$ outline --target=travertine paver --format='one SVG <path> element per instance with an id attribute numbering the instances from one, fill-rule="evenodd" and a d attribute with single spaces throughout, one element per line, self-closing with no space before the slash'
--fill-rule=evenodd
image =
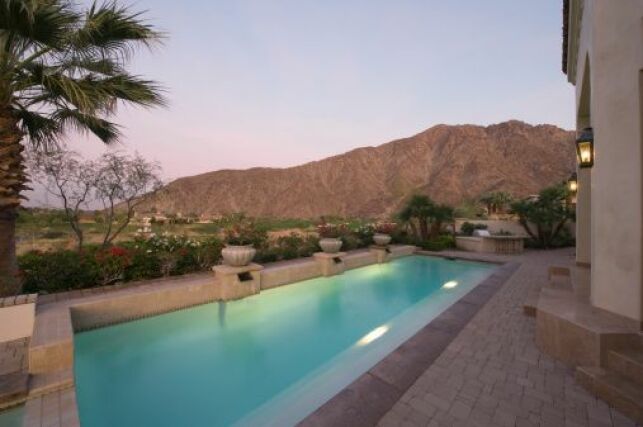
<path id="1" fill-rule="evenodd" d="M 5 375 L 26 370 L 27 366 L 27 355 L 29 343 L 29 338 L 21 338 L 19 339 L 0 343 L 0 375 Z"/>
<path id="2" fill-rule="evenodd" d="M 512 258 L 522 262 L 521 267 L 467 325 L 457 337 L 380 421 L 379 426 L 567 426 L 635 426 L 632 421 L 600 400 L 593 397 L 574 381 L 574 371 L 539 351 L 534 342 L 535 320 L 523 315 L 522 304 L 531 288 L 543 286 L 547 279 L 547 265 L 573 264 L 572 250 L 526 252 L 523 256 Z"/>

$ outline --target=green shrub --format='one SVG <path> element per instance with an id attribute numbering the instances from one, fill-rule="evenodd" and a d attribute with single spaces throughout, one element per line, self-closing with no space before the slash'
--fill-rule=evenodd
<path id="1" fill-rule="evenodd" d="M 49 252 L 31 251 L 18 258 L 19 269 L 23 278 L 23 291 L 29 293 L 42 292 L 49 293 L 95 286 L 100 280 L 100 272 L 93 254 L 83 254 L 73 251 L 64 250 L 64 251 Z"/>
<path id="2" fill-rule="evenodd" d="M 460 230 L 463 235 L 469 236 L 473 235 L 474 231 L 477 230 L 486 229 L 489 227 L 485 224 L 480 223 L 476 223 L 464 222 L 461 226 Z"/>
<path id="3" fill-rule="evenodd" d="M 263 263 L 274 262 L 279 260 L 279 255 L 278 251 L 274 248 L 262 248 L 258 249 L 254 259 L 255 262 L 259 263 Z"/>
<path id="4" fill-rule="evenodd" d="M 120 280 L 124 280 L 125 270 L 131 265 L 132 259 L 131 251 L 127 248 L 119 246 L 112 246 L 107 248 L 102 248 L 96 251 L 94 255 L 95 262 L 99 273 L 99 284 L 104 285 L 110 284 Z"/>
<path id="5" fill-rule="evenodd" d="M 303 257 L 308 257 L 318 250 L 317 242 L 317 238 L 313 236 L 302 236 L 296 233 L 292 233 L 289 235 L 279 237 L 272 248 L 278 259 L 286 260 Z"/>
<path id="6" fill-rule="evenodd" d="M 58 231 L 47 231 L 43 233 L 39 236 L 43 239 L 57 239 L 65 237 L 68 235 L 66 232 Z"/>
<path id="7" fill-rule="evenodd" d="M 134 281 L 162 277 L 161 261 L 156 253 L 148 252 L 145 250 L 137 249 L 132 251 L 131 263 L 124 272 L 124 281 Z"/>
<path id="8" fill-rule="evenodd" d="M 372 224 L 360 224 L 352 231 L 354 236 L 361 242 L 357 245 L 360 247 L 366 247 L 373 243 L 373 236 L 375 232 L 375 226 Z"/>
<path id="9" fill-rule="evenodd" d="M 440 251 L 456 247 L 455 246 L 455 240 L 453 236 L 449 235 L 441 235 L 433 240 L 424 241 L 419 243 L 419 245 L 422 249 L 430 251 Z"/>
<path id="10" fill-rule="evenodd" d="M 370 245 L 370 242 L 365 242 L 355 235 L 351 233 L 348 233 L 341 236 L 340 238 L 343 242 L 341 250 L 345 251 L 357 249 L 366 246 Z"/>

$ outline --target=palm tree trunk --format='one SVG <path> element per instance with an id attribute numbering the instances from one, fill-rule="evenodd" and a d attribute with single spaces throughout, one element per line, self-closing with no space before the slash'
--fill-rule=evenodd
<path id="1" fill-rule="evenodd" d="M 27 179 L 25 172 L 24 159 L 22 154 L 23 148 L 20 142 L 23 136 L 18 126 L 18 121 L 8 108 L 0 108 L 0 295 L 10 295 L 18 292 L 17 267 L 15 247 L 15 226 L 17 211 L 21 199 L 20 192 L 29 188 L 25 186 Z"/>
<path id="2" fill-rule="evenodd" d="M 0 212 L 0 297 L 17 294 L 19 290 L 19 285 L 17 275 L 17 266 L 15 250 L 15 218 L 16 216 L 15 209 L 8 209 Z"/>
<path id="3" fill-rule="evenodd" d="M 429 235 L 428 228 L 427 219 L 425 218 L 419 218 L 420 229 L 421 239 L 424 241 L 428 239 L 428 233 Z"/>

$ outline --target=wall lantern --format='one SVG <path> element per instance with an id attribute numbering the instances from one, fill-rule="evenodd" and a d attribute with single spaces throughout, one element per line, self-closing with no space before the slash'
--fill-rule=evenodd
<path id="1" fill-rule="evenodd" d="M 579 167 L 584 168 L 592 167 L 594 163 L 594 143 L 593 132 L 592 128 L 585 128 L 580 134 L 576 140 L 576 144 Z"/>
<path id="2" fill-rule="evenodd" d="M 576 193 L 578 189 L 578 185 L 577 174 L 574 172 L 570 177 L 567 182 L 569 191 L 574 194 Z"/>

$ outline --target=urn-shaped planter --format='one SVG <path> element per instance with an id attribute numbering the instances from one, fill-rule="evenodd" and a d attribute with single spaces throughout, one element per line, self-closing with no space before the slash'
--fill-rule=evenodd
<path id="1" fill-rule="evenodd" d="M 319 240 L 319 245 L 323 251 L 323 252 L 328 253 L 338 253 L 341 248 L 342 244 L 342 240 L 338 238 L 323 238 Z"/>
<path id="2" fill-rule="evenodd" d="M 373 235 L 373 240 L 377 246 L 386 246 L 390 243 L 391 239 L 391 235 L 381 233 L 377 233 Z"/>
<path id="3" fill-rule="evenodd" d="M 251 245 L 230 245 L 226 244 L 221 253 L 225 264 L 229 266 L 238 267 L 242 267 L 247 265 L 251 262 L 254 257 L 256 253 L 256 249 Z"/>

